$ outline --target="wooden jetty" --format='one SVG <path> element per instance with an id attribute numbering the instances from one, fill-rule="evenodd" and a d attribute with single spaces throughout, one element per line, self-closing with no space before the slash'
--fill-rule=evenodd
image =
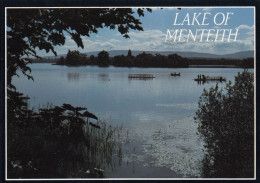
<path id="1" fill-rule="evenodd" d="M 128 78 L 139 79 L 147 79 L 156 78 L 151 74 L 130 74 L 129 73 Z"/>
<path id="2" fill-rule="evenodd" d="M 180 76 L 180 73 L 179 73 L 173 72 L 175 73 L 171 73 L 171 76 Z"/>
<path id="3" fill-rule="evenodd" d="M 226 78 L 225 78 L 221 76 L 216 76 L 214 77 L 202 75 L 198 75 L 198 77 L 193 80 L 200 82 L 213 81 L 218 81 L 223 82 L 221 81 L 226 81 Z"/>

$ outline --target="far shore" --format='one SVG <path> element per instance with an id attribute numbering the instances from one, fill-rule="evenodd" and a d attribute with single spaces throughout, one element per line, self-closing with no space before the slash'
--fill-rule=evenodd
<path id="1" fill-rule="evenodd" d="M 189 68 L 243 68 L 235 65 L 189 65 Z"/>
<path id="2" fill-rule="evenodd" d="M 190 65 L 187 67 L 182 67 L 185 68 L 243 68 L 235 65 Z M 59 64 L 53 63 L 52 65 L 61 65 Z M 98 66 L 96 65 L 90 65 L 93 66 Z M 151 68 L 149 67 L 143 67 L 146 68 Z M 163 68 L 167 68 L 167 67 L 161 67 Z M 179 68 L 183 68 L 181 67 L 176 67 Z M 169 67 L 168 68 L 172 68 L 173 67 Z M 248 68 L 251 69 L 251 67 Z M 112 66 L 114 65 L 109 65 Z M 84 66 L 86 66 L 85 64 Z M 114 67 L 116 67 L 115 65 Z"/>
<path id="3" fill-rule="evenodd" d="M 235 65 L 234 65 L 190 65 L 187 67 L 184 68 L 243 68 Z M 59 65 L 61 64 L 52 63 L 52 65 Z M 173 68 L 171 67 L 170 67 L 168 68 Z M 252 67 L 248 68 L 251 69 L 251 68 Z M 85 64 L 84 66 L 86 66 Z M 93 64 L 92 66 L 94 66 Z M 112 64 L 111 66 L 113 66 Z M 181 66 L 180 68 L 182 68 Z"/>

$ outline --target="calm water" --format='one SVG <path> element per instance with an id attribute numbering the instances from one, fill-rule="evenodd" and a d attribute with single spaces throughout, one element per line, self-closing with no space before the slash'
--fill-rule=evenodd
<path id="1" fill-rule="evenodd" d="M 105 170 L 105 177 L 128 178 L 154 178 L 200 177 L 200 162 L 203 157 L 203 141 L 196 135 L 197 129 L 197 125 L 193 119 L 197 107 L 198 99 L 204 88 L 215 86 L 214 82 L 199 85 L 193 79 L 199 74 L 214 76 L 222 76 L 229 80 L 233 81 L 235 74 L 244 70 L 233 68 L 183 68 L 179 69 L 157 68 L 114 68 L 116 67 L 103 68 L 91 66 L 81 67 L 74 67 L 60 66 L 48 64 L 31 64 L 32 74 L 35 81 L 28 80 L 24 77 L 14 78 L 14 84 L 20 92 L 22 92 L 31 97 L 30 105 L 37 107 L 40 105 L 46 105 L 47 101 L 55 105 L 60 105 L 67 103 L 77 106 L 83 106 L 87 107 L 89 111 L 95 114 L 102 119 L 111 121 L 115 125 L 122 125 L 128 133 L 131 143 L 125 146 L 122 162 L 115 164 L 114 168 Z M 128 79 L 128 74 L 139 73 L 153 74 L 156 78 L 148 80 Z M 174 77 L 170 76 L 170 72 L 180 72 L 181 76 Z M 218 86 L 226 85 L 223 83 Z"/>

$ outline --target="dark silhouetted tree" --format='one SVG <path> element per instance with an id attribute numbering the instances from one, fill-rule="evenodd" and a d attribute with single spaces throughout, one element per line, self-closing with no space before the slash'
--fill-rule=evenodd
<path id="1" fill-rule="evenodd" d="M 64 64 L 67 65 L 82 65 L 86 63 L 86 54 L 82 54 L 77 50 L 73 50 L 75 51 L 68 50 L 68 52 L 66 56 Z"/>
<path id="2" fill-rule="evenodd" d="M 65 65 L 65 59 L 62 55 L 57 62 L 57 64 L 63 65 L 64 63 Z"/>
<path id="3" fill-rule="evenodd" d="M 206 177 L 231 178 L 246 178 L 254 176 L 254 78 L 253 74 L 247 71 L 245 71 L 236 75 L 234 86 L 230 82 L 226 85 L 225 90 L 219 89 L 218 85 L 209 89 L 204 91 L 199 101 L 198 110 L 196 113 L 196 119 L 199 125 L 198 129 L 205 142 L 206 155 L 203 161 L 203 176 Z"/>
<path id="4" fill-rule="evenodd" d="M 247 59 L 243 59 L 241 65 L 242 68 L 254 68 L 254 58 L 245 58 Z"/>
<path id="5" fill-rule="evenodd" d="M 99 52 L 98 55 L 98 65 L 101 66 L 109 66 L 109 53 L 108 52 L 103 50 L 104 51 Z"/>
<path id="6" fill-rule="evenodd" d="M 132 57 L 132 53 L 130 49 L 129 50 L 127 56 L 130 57 Z"/>
<path id="7" fill-rule="evenodd" d="M 89 58 L 89 64 L 92 65 L 96 65 L 96 59 L 94 55 L 91 55 Z"/>

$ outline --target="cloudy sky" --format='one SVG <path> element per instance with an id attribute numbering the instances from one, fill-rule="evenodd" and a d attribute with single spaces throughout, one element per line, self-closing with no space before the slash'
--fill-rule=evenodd
<path id="1" fill-rule="evenodd" d="M 144 17 L 140 17 L 144 31 L 136 31 L 130 30 L 130 39 L 123 38 L 121 34 L 116 30 L 111 30 L 106 28 L 98 30 L 98 34 L 93 34 L 89 37 L 83 37 L 83 40 L 85 48 L 81 49 L 77 47 L 74 41 L 67 36 L 66 42 L 64 46 L 55 47 L 58 54 L 66 54 L 68 50 L 78 50 L 82 52 L 99 51 L 104 50 L 108 51 L 113 50 L 129 50 L 127 49 L 146 51 L 190 51 L 208 53 L 221 54 L 232 53 L 240 51 L 254 50 L 254 8 L 183 8 L 179 10 L 175 8 L 153 8 L 152 13 L 146 12 Z M 170 41 L 165 41 L 168 29 L 172 31 L 176 29 L 190 29 L 195 32 L 198 29 L 234 29 L 239 28 L 237 39 L 237 41 L 226 42 L 194 42 L 192 41 L 181 43 Z M 185 16 L 189 13 L 191 22 L 194 13 L 202 13 L 202 15 L 197 19 L 201 22 L 203 13 L 210 13 L 206 22 L 210 24 L 206 26 L 188 25 L 186 21 L 184 25 L 173 25 L 177 13 L 179 13 L 177 23 L 182 22 Z M 225 15 L 229 12 L 233 13 L 229 18 L 226 25 L 214 25 L 214 17 L 219 11 Z M 40 56 L 52 56 L 52 53 L 46 53 L 41 51 Z M 221 22 L 221 15 L 216 18 L 216 22 Z"/>

